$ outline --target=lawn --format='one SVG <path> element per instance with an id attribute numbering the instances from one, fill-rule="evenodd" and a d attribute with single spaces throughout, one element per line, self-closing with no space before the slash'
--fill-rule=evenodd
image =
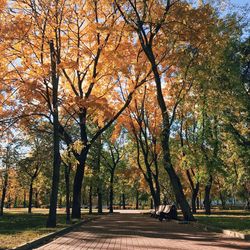
<path id="1" fill-rule="evenodd" d="M 69 226 L 66 223 L 66 217 L 63 209 L 58 210 L 58 224 L 56 228 L 51 228 L 49 229 L 45 227 L 47 218 L 48 210 L 46 209 L 34 209 L 32 214 L 28 214 L 25 209 L 12 209 L 5 211 L 4 216 L 0 218 L 0 250 L 13 248 L 20 245 L 33 240 L 42 236 L 59 230 Z"/>
<path id="2" fill-rule="evenodd" d="M 249 212 L 242 210 L 214 210 L 211 215 L 206 215 L 199 213 L 195 215 L 199 223 L 206 224 L 206 225 L 215 227 L 223 229 L 227 229 L 237 231 L 248 234 L 250 234 L 250 212 L 248 211 Z"/>

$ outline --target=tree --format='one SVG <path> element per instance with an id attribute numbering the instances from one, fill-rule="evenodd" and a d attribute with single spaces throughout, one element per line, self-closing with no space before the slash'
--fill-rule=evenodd
<path id="1" fill-rule="evenodd" d="M 197 201 L 200 184 L 200 180 L 196 178 L 200 171 L 199 170 L 201 162 L 199 158 L 201 158 L 201 154 L 199 154 L 199 137 L 197 129 L 197 123 L 196 118 L 194 114 L 190 115 L 190 111 L 188 110 L 189 115 L 186 116 L 192 116 L 185 122 L 183 113 L 181 114 L 180 123 L 180 128 L 179 135 L 181 150 L 181 163 L 187 177 L 191 190 L 192 195 L 191 200 L 192 212 L 196 214 L 196 205 L 199 205 L 199 202 Z M 190 130 L 190 127 L 190 119 L 193 123 Z"/>
<path id="2" fill-rule="evenodd" d="M 115 1 L 117 7 L 126 24 L 130 26 L 136 36 L 136 39 L 141 46 L 141 49 L 146 57 L 151 68 L 156 86 L 157 99 L 159 107 L 161 111 L 162 121 L 161 141 L 164 161 L 164 166 L 169 175 L 175 194 L 176 200 L 180 205 L 185 220 L 194 220 L 189 205 L 183 192 L 183 188 L 179 178 L 172 164 L 169 141 L 171 128 L 174 120 L 177 107 L 185 95 L 190 89 L 192 85 L 189 75 L 189 70 L 193 64 L 198 62 L 207 51 L 212 49 L 211 45 L 215 42 L 216 29 L 219 25 L 219 19 L 215 16 L 212 8 L 208 5 L 200 7 L 196 9 L 187 3 L 167 0 L 169 1 L 134 1 L 136 2 L 128 1 Z M 180 76 L 177 94 L 173 99 L 173 109 L 171 110 L 164 97 L 163 88 L 163 77 L 165 73 L 170 78 L 174 72 Z M 211 38 L 209 43 L 204 42 L 208 36 Z M 200 33 L 200 37 L 195 36 L 194 31 Z M 191 30 L 187 25 L 187 23 L 193 27 Z M 183 21 L 179 22 L 180 14 Z M 169 41 L 175 41 L 170 44 Z M 189 55 L 185 57 L 185 53 Z"/>
<path id="3" fill-rule="evenodd" d="M 9 133 L 9 134 L 5 136 L 5 144 L 1 146 L 0 150 L 1 158 L 1 178 L 1 184 L 2 190 L 0 208 L 0 216 L 3 216 L 3 210 L 7 193 L 9 185 L 10 174 L 12 169 L 14 169 L 15 162 L 18 156 L 17 149 L 18 144 L 16 144 L 17 141 L 12 138 L 12 134 Z"/>
<path id="4" fill-rule="evenodd" d="M 42 169 L 46 163 L 46 159 L 47 161 L 50 154 L 51 146 L 49 141 L 45 141 L 44 138 L 40 138 L 35 134 L 31 134 L 24 143 L 28 148 L 29 146 L 29 155 L 24 158 L 21 159 L 18 164 L 19 166 L 19 170 L 23 177 L 26 175 L 28 178 L 29 194 L 28 213 L 31 213 L 32 210 L 33 194 L 34 185 Z M 21 183 L 24 180 L 20 180 Z"/>
<path id="5" fill-rule="evenodd" d="M 20 120 L 27 122 L 31 121 L 30 117 L 42 117 L 49 120 L 54 127 L 56 144 L 58 144 L 58 133 L 68 146 L 79 140 L 83 149 L 79 152 L 73 152 L 78 162 L 74 180 L 72 217 L 80 218 L 81 193 L 85 164 L 90 147 L 97 139 L 117 118 L 130 103 L 134 91 L 144 83 L 149 73 L 143 63 L 133 71 L 133 77 L 128 71 L 133 69 L 125 62 L 119 63 L 124 55 L 136 61 L 139 51 L 137 47 L 131 50 L 132 40 L 129 40 L 127 31 L 115 16 L 113 5 L 109 2 L 101 1 L 71 2 L 67 4 L 63 1 L 42 2 L 16 1 L 14 6 L 8 6 L 23 10 L 22 17 L 30 16 L 29 21 L 26 26 L 30 28 L 21 42 L 10 49 L 15 51 L 15 60 L 22 58 L 19 65 L 15 65 L 12 73 L 18 80 L 12 83 L 13 88 L 17 89 L 16 96 L 24 108 L 18 109 L 13 104 L 11 115 L 6 113 L 5 119 Z M 58 145 L 55 146 L 55 161 L 54 172 L 53 191 L 50 218 L 53 222 L 47 224 L 54 225 L 55 217 L 55 205 L 59 163 Z M 120 102 L 118 106 L 116 101 L 107 102 L 110 97 L 120 97 L 116 87 L 121 81 L 123 87 L 129 91 L 125 102 Z M 88 132 L 88 125 L 98 124 L 97 129 L 90 138 Z M 71 133 L 70 129 L 74 123 L 78 128 L 77 134 Z M 61 118 L 57 125 L 57 115 Z M 58 104 L 60 114 L 56 111 Z M 125 42 L 124 37 L 128 38 Z"/>
<path id="6" fill-rule="evenodd" d="M 122 159 L 124 156 L 126 146 L 125 143 L 125 136 L 124 131 L 121 130 L 119 135 L 115 135 L 115 138 L 111 139 L 111 135 L 108 130 L 104 135 L 104 145 L 106 146 L 106 150 L 102 151 L 101 156 L 103 164 L 109 173 L 109 212 L 113 214 L 114 194 L 114 182 L 115 172 Z"/>
<path id="7" fill-rule="evenodd" d="M 60 170 L 61 159 L 60 158 L 60 150 L 59 119 L 59 102 L 58 98 L 59 80 L 59 76 L 57 68 L 57 64 L 60 63 L 60 55 L 56 54 L 53 40 L 50 40 L 49 43 L 50 48 L 51 68 L 51 72 L 52 94 L 52 100 L 53 132 L 53 168 L 52 187 L 51 192 L 50 203 L 49 214 L 47 222 L 47 227 L 56 227 L 56 216 L 57 202 L 59 182 Z M 56 11 L 56 23 L 58 24 L 61 17 L 58 15 L 58 11 Z M 58 32 L 60 37 L 60 30 L 56 30 L 56 35 Z"/>

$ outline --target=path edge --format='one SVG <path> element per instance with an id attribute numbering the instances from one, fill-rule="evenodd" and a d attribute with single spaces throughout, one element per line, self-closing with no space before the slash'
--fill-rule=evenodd
<path id="1" fill-rule="evenodd" d="M 202 226 L 207 231 L 214 231 L 220 233 L 222 233 L 224 235 L 229 236 L 233 238 L 240 239 L 248 241 L 250 240 L 250 234 L 246 234 L 236 231 L 227 229 L 223 229 L 218 227 L 216 227 L 201 223 L 197 222 L 196 223 Z"/>
<path id="2" fill-rule="evenodd" d="M 55 237 L 58 237 L 63 235 L 84 224 L 89 222 L 100 218 L 101 217 L 96 217 L 94 218 L 89 218 L 85 220 L 78 222 L 72 225 L 62 229 L 55 232 L 53 232 L 39 238 L 23 244 L 17 247 L 9 249 L 10 250 L 28 250 L 38 247 L 55 239 Z"/>

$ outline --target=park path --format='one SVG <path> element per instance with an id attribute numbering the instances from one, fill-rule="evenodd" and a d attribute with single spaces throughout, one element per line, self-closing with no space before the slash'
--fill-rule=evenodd
<path id="1" fill-rule="evenodd" d="M 228 238 L 220 234 L 211 232 L 206 232 L 196 225 L 188 224 L 179 224 L 175 222 L 167 222 L 163 221 L 162 223 L 157 220 L 146 215 L 138 214 L 120 214 L 116 214 L 103 216 L 99 219 L 84 224 L 70 232 L 37 249 L 40 250 L 70 250 L 101 249 L 144 250 L 159 250 L 163 249 L 176 250 L 223 250 L 228 249 L 232 250 L 237 249 L 246 249 L 250 250 L 250 242 Z"/>

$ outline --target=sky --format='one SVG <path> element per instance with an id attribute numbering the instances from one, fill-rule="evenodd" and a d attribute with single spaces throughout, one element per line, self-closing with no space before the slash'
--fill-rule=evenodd
<path id="1" fill-rule="evenodd" d="M 231 0 L 234 4 L 238 4 L 243 5 L 249 3 L 250 3 L 250 1 L 248 0 Z"/>

